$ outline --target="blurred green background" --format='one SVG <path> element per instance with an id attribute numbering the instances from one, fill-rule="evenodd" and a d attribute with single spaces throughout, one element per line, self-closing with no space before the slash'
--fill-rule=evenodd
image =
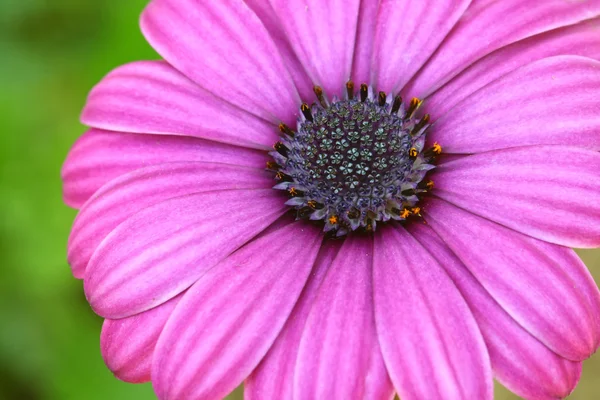
<path id="1" fill-rule="evenodd" d="M 138 16 L 147 0 L 119 2 L 104 0 L 0 0 L 0 174 L 0 400 L 56 399 L 65 400 L 154 399 L 151 385 L 131 385 L 119 381 L 106 369 L 100 356 L 98 339 L 102 320 L 92 313 L 83 296 L 81 282 L 72 278 L 65 258 L 67 237 L 75 212 L 62 204 L 59 170 L 70 146 L 84 130 L 77 120 L 89 89 L 111 69 L 128 61 L 157 58 L 138 30 Z M 600 356 L 586 362 L 582 382 L 571 399 L 593 399 L 600 391 Z M 600 279 L 600 251 L 581 252 L 588 266 Z M 514 399 L 506 390 L 498 388 L 497 399 Z M 242 398 L 238 390 L 231 398 Z"/>

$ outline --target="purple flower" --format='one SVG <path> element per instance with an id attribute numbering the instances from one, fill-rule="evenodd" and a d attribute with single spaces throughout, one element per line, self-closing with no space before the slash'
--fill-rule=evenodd
<path id="1" fill-rule="evenodd" d="M 63 168 L 65 202 L 80 209 L 69 240 L 68 259 L 94 311 L 106 319 L 100 341 L 105 362 L 118 378 L 132 382 L 152 381 L 159 399 L 220 399 L 244 381 L 247 399 L 389 399 L 395 391 L 403 399 L 491 399 L 493 376 L 522 398 L 564 398 L 576 387 L 583 361 L 598 348 L 600 333 L 600 294 L 587 270 L 570 247 L 594 248 L 600 245 L 600 32 L 600 1 L 374 0 L 237 1 L 153 0 L 140 20 L 145 37 L 166 61 L 137 62 L 115 69 L 92 90 L 81 119 L 91 129 L 75 144 Z"/>

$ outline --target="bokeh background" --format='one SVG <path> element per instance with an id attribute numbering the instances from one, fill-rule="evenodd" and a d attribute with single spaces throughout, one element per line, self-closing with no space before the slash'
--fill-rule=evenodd
<path id="1" fill-rule="evenodd" d="M 158 58 L 155 52 L 147 45 L 138 29 L 138 17 L 147 0 L 130 0 L 123 2 L 104 0 L 0 0 L 0 327 L 0 400 L 56 399 L 60 400 L 155 399 L 150 384 L 132 385 L 118 381 L 105 367 L 99 353 L 99 334 L 102 321 L 91 310 L 84 299 L 81 282 L 72 278 L 66 259 L 66 243 L 71 223 L 76 213 L 62 204 L 59 171 L 69 147 L 85 129 L 77 120 L 87 92 L 103 75 L 116 66 L 133 60 Z M 600 355 L 586 362 L 581 383 L 570 399 L 594 399 L 600 397 Z M 580 253 L 596 277 L 600 279 L 600 251 L 586 251 Z M 497 400 L 517 398 L 497 386 Z M 237 390 L 230 398 L 241 399 L 241 391 Z M 538 279 L 545 279 L 542 270 Z"/>

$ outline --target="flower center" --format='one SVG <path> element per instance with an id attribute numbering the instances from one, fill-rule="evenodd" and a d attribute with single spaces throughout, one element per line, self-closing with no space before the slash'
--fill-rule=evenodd
<path id="1" fill-rule="evenodd" d="M 399 96 L 389 97 L 382 91 L 375 96 L 370 88 L 363 83 L 355 94 L 353 82 L 347 82 L 346 99 L 328 101 L 320 87 L 313 88 L 319 102 L 312 105 L 302 104 L 301 109 L 303 116 L 299 119 L 296 132 L 281 123 L 282 139 L 274 145 L 275 151 L 270 153 L 273 159 L 266 166 L 276 172 L 275 177 L 279 183 L 273 188 L 287 191 L 291 198 L 286 203 L 296 209 L 298 218 L 324 222 L 324 232 L 334 231 L 337 237 L 356 230 L 375 231 L 376 224 L 393 220 L 402 222 L 422 215 L 419 203 L 424 195 L 433 188 L 433 182 L 424 178 L 434 167 L 435 156 L 441 153 L 441 147 L 437 144 L 428 150 L 424 150 L 426 132 L 429 126 L 429 114 L 417 119 L 414 115 L 422 102 L 415 97 L 406 107 Z"/>

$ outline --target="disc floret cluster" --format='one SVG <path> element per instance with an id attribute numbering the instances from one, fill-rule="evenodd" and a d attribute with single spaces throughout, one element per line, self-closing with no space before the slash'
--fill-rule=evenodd
<path id="1" fill-rule="evenodd" d="M 426 132 L 430 125 L 430 118 L 427 114 L 417 119 L 415 115 L 422 102 L 414 97 L 406 106 L 399 96 L 387 96 L 383 91 L 375 95 L 372 89 L 364 84 L 355 92 L 353 83 L 348 81 L 345 99 L 327 99 L 320 87 L 313 88 L 318 101 L 311 106 L 305 103 L 301 105 L 302 116 L 298 119 L 296 131 L 283 124 L 279 126 L 282 135 L 271 153 L 272 159 L 266 166 L 275 173 L 276 189 L 286 190 L 290 197 L 286 204 L 295 208 L 298 218 L 324 222 L 324 231 L 340 236 L 358 230 L 370 232 L 375 230 L 377 224 L 392 221 L 404 222 L 421 216 L 421 200 L 433 187 L 433 181 L 426 179 L 427 173 L 435 167 L 435 157 L 441 153 L 441 147 L 437 143 L 425 150 Z"/>

